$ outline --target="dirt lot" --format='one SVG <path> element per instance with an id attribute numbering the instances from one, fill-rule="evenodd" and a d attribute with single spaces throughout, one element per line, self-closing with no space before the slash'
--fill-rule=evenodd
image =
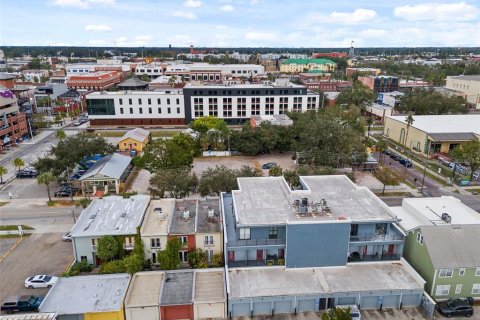
<path id="1" fill-rule="evenodd" d="M 37 274 L 43 274 L 60 275 L 73 258 L 72 244 L 61 241 L 61 234 L 57 233 L 49 233 L 47 234 L 34 234 L 24 239 L 0 264 L 1 285 L 0 288 L 0 302 L 4 300 L 7 296 L 26 294 L 41 295 L 46 295 L 48 289 L 28 289 L 24 287 L 24 280 L 29 276 Z M 0 243 L 1 241 L 10 239 L 0 239 Z M 2 242 L 2 252 L 4 245 Z"/>
<path id="2" fill-rule="evenodd" d="M 276 162 L 282 169 L 286 169 L 290 170 L 296 167 L 291 158 L 292 154 L 290 153 L 283 154 L 274 154 L 262 155 L 253 157 L 249 156 L 216 157 L 207 157 L 195 158 L 193 166 L 194 166 L 193 170 L 199 178 L 201 176 L 202 172 L 211 167 L 219 166 L 223 165 L 229 168 L 234 169 L 239 169 L 244 165 L 253 166 L 257 166 L 261 167 L 262 164 L 269 162 Z M 264 176 L 268 176 L 268 170 L 263 170 Z"/>

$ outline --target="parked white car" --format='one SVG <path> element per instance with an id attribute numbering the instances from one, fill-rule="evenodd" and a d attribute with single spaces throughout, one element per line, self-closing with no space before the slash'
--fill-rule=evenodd
<path id="1" fill-rule="evenodd" d="M 62 236 L 63 241 L 70 242 L 72 241 L 72 237 L 70 232 L 66 233 L 66 234 Z"/>
<path id="2" fill-rule="evenodd" d="M 30 277 L 25 280 L 25 287 L 30 289 L 35 288 L 50 288 L 57 282 L 58 278 L 58 277 L 53 276 L 49 275 L 37 275 Z"/>

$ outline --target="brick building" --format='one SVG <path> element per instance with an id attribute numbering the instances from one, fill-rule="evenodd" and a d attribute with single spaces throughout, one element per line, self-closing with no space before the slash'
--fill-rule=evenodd
<path id="1" fill-rule="evenodd" d="M 84 90 L 102 91 L 107 89 L 121 82 L 122 80 L 122 73 L 117 71 L 110 71 L 108 72 L 97 72 L 88 74 L 78 75 L 71 76 L 67 81 L 67 85 L 69 89 Z"/>

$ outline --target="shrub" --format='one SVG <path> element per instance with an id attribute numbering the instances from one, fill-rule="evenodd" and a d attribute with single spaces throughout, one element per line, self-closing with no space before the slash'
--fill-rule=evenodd
<path id="1" fill-rule="evenodd" d="M 131 274 L 141 271 L 144 269 L 144 261 L 143 256 L 135 253 L 132 254 L 124 258 L 123 261 L 127 272 Z"/>
<path id="2" fill-rule="evenodd" d="M 99 270 L 100 275 L 101 274 L 108 274 L 119 273 L 123 273 L 127 271 L 125 264 L 123 260 L 114 260 L 109 262 L 102 264 Z"/>

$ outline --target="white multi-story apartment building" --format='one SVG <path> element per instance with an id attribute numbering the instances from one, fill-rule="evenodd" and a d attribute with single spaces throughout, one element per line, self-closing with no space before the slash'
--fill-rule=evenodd
<path id="1" fill-rule="evenodd" d="M 132 91 L 110 92 L 94 92 L 86 95 L 89 118 L 92 125 L 135 125 L 139 126 L 158 125 L 176 125 L 185 123 L 185 117 L 184 98 L 182 90 L 174 90 L 152 91 Z"/>
<path id="2" fill-rule="evenodd" d="M 182 90 L 177 89 L 158 91 L 132 91 L 91 93 L 86 96 L 89 117 L 92 125 L 171 125 L 186 124 L 197 118 L 205 116 L 213 116 L 224 119 L 228 124 L 238 124 L 249 120 L 251 116 L 273 115 L 284 114 L 289 111 L 300 112 L 319 109 L 319 97 L 317 93 L 308 91 L 305 86 L 293 84 L 286 79 L 279 79 L 275 83 L 267 82 L 260 84 L 222 84 L 200 85 L 187 84 Z"/>

